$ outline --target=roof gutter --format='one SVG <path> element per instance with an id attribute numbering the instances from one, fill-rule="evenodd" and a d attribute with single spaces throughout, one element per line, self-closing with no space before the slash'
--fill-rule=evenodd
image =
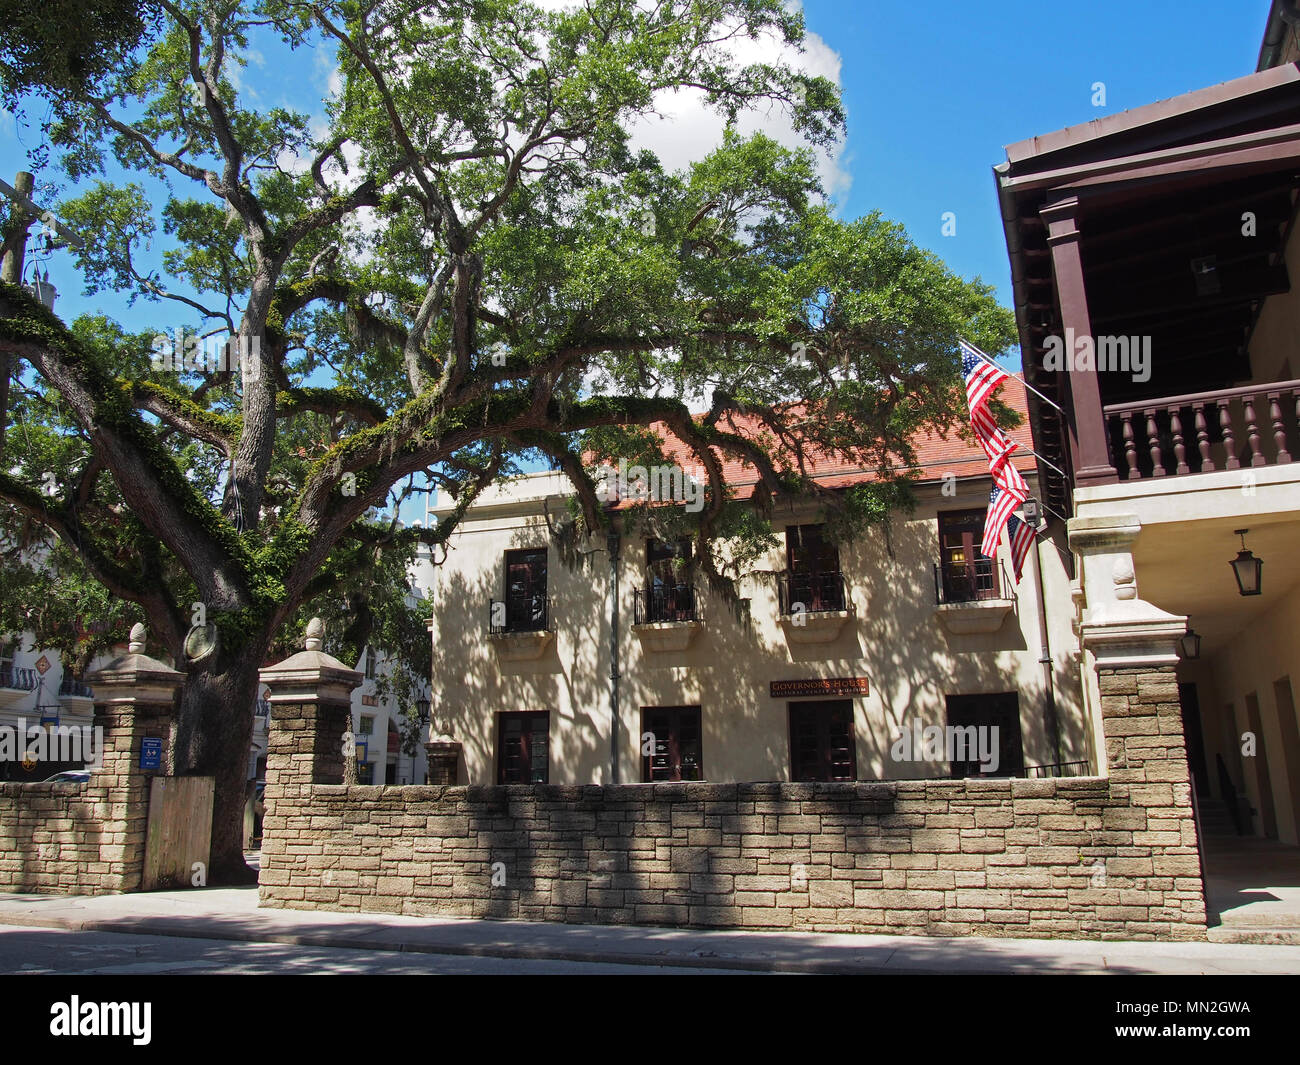
<path id="1" fill-rule="evenodd" d="M 1300 32 L 1300 0 L 1274 0 L 1269 16 L 1258 60 L 1257 71 L 1261 71 L 1277 65 L 1283 52 L 1288 30 L 1292 33 Z"/>

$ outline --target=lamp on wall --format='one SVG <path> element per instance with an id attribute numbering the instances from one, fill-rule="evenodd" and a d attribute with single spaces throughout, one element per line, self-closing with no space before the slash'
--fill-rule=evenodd
<path id="1" fill-rule="evenodd" d="M 1189 626 L 1188 631 L 1179 639 L 1182 657 L 1187 660 L 1194 660 L 1200 657 L 1201 637 L 1194 629 Z"/>
<path id="2" fill-rule="evenodd" d="M 1242 538 L 1242 549 L 1231 563 L 1241 596 L 1261 595 L 1262 569 L 1263 562 L 1245 547 L 1244 534 L 1250 530 L 1240 529 L 1233 532 Z"/>
<path id="3" fill-rule="evenodd" d="M 429 720 L 431 707 L 430 700 L 423 698 L 417 700 L 415 705 L 418 719 L 421 724 L 427 724 Z"/>

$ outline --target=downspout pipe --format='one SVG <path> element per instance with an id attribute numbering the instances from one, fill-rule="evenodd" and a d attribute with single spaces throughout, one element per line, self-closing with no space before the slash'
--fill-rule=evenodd
<path id="1" fill-rule="evenodd" d="M 1055 759 L 1058 768 L 1062 761 L 1060 720 L 1055 696 L 1054 679 L 1054 662 L 1051 650 L 1041 558 L 1041 543 L 1035 535 L 1033 558 L 1041 650 L 1039 661 L 1043 669 L 1046 719 Z"/>
<path id="2" fill-rule="evenodd" d="M 619 626 L 619 582 L 620 534 L 612 524 L 607 536 L 607 547 L 610 567 L 609 578 L 610 686 L 610 784 L 619 784 L 620 721 L 619 712 L 620 707 Z"/>

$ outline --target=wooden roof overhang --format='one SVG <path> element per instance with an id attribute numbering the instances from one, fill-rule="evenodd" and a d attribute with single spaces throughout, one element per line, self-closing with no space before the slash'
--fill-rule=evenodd
<path id="1" fill-rule="evenodd" d="M 1120 374 L 1096 375 L 1102 404 L 1227 387 L 1250 378 L 1248 340 L 1263 299 L 1290 288 L 1282 253 L 1295 219 L 1300 180 L 1300 65 L 1290 64 L 1015 144 L 995 172 L 1011 264 L 1015 305 L 1026 379 L 1068 411 L 1072 410 L 1069 375 L 1043 369 L 1044 340 L 1062 333 L 1062 316 L 1049 231 L 1051 220 L 1067 212 L 1075 225 L 1088 311 L 1094 336 L 1150 337 L 1152 373 L 1145 383 Z M 1069 472 L 1071 428 L 1059 413 L 1030 396 L 1030 420 L 1041 449 L 1052 463 Z M 1069 480 L 1045 467 L 1041 471 L 1050 503 L 1069 514 Z M 1254 218 L 1254 236 L 1244 235 L 1246 212 Z"/>

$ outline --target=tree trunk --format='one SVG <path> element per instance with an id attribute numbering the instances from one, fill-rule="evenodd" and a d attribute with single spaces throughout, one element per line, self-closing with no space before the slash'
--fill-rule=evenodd
<path id="1" fill-rule="evenodd" d="M 174 772 L 178 775 L 199 775 L 215 777 L 215 794 L 208 884 L 227 885 L 256 882 L 256 875 L 247 865 L 243 856 L 243 829 L 247 774 L 258 688 L 258 669 L 263 659 L 262 648 L 246 647 L 219 660 L 215 667 L 192 669 L 182 690 L 174 746 Z"/>

